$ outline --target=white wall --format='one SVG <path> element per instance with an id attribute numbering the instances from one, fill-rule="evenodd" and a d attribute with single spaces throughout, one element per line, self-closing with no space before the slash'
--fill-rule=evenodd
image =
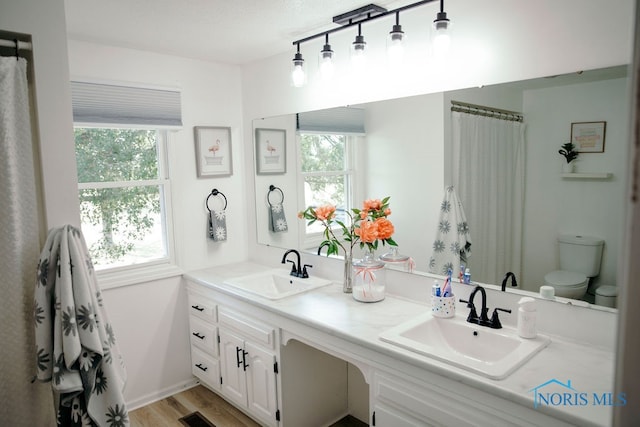
<path id="1" fill-rule="evenodd" d="M 174 233 L 176 237 L 178 265 L 187 270 L 239 261 L 247 258 L 247 238 L 245 198 L 247 185 L 244 180 L 243 159 L 251 156 L 251 152 L 245 152 L 241 113 L 240 68 L 208 62 L 70 40 L 69 45 L 69 58 L 71 78 L 84 79 L 180 88 L 182 96 L 183 129 L 170 133 L 169 148 L 169 163 L 172 186 Z M 129 405 L 137 406 L 164 395 L 191 381 L 187 305 L 184 285 L 179 277 L 105 290 L 104 295 L 117 339 L 124 356 L 129 376 L 125 396 Z M 231 126 L 233 175 L 228 177 L 197 179 L 193 126 Z M 228 238 L 226 242 L 213 242 L 207 237 L 205 200 L 213 188 L 220 190 L 228 198 L 227 217 Z"/>
<path id="2" fill-rule="evenodd" d="M 524 95 L 523 110 L 527 121 L 526 190 L 523 256 L 524 260 L 523 283 L 527 289 L 536 291 L 543 282 L 544 274 L 559 268 L 558 249 L 556 238 L 559 233 L 590 235 L 604 239 L 605 245 L 600 275 L 594 280 L 594 284 L 616 285 L 624 226 L 623 220 L 626 209 L 626 188 L 628 176 L 627 156 L 629 144 L 629 89 L 627 79 L 614 79 L 605 81 L 526 91 Z M 570 128 L 571 122 L 606 121 L 605 153 L 583 153 L 576 161 L 577 172 L 613 172 L 613 178 L 606 180 L 570 180 L 561 178 L 561 164 L 564 160 L 557 152 L 559 146 L 570 140 Z"/>
<path id="3" fill-rule="evenodd" d="M 444 122 L 443 94 L 432 94 L 363 105 L 366 109 L 366 133 L 365 198 L 381 198 L 390 196 L 392 214 L 389 218 L 395 225 L 394 241 L 398 244 L 400 253 L 411 256 L 416 261 L 416 270 L 427 271 L 439 215 L 439 207 L 444 194 Z M 381 254 L 386 252 L 386 248 L 377 250 Z"/>

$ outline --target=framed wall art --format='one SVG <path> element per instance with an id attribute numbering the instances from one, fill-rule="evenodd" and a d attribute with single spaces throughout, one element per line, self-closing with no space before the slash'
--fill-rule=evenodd
<path id="1" fill-rule="evenodd" d="M 600 153 L 604 152 L 605 143 L 606 121 L 599 121 L 597 122 L 577 122 L 571 124 L 571 141 L 575 146 L 576 151 L 582 153 Z"/>
<path id="2" fill-rule="evenodd" d="M 256 173 L 260 175 L 269 174 L 282 174 L 286 173 L 286 131 L 282 129 L 269 129 L 257 128 L 255 141 L 256 163 Z"/>
<path id="3" fill-rule="evenodd" d="M 207 177 L 228 176 L 232 175 L 232 156 L 231 133 L 231 127 L 226 127 L 196 126 L 194 129 L 197 171 L 198 177 Z"/>

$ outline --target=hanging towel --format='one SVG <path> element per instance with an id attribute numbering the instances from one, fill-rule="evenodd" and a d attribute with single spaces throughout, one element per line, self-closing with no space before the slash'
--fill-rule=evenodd
<path id="1" fill-rule="evenodd" d="M 129 426 L 128 415 L 123 396 L 126 374 L 124 366 L 97 282 L 96 275 L 81 231 L 73 226 L 66 226 L 51 230 L 40 256 L 35 292 L 34 320 L 35 326 L 37 380 L 51 381 L 52 387 L 58 398 L 58 425 L 71 426 L 79 425 L 120 426 Z"/>
<path id="2" fill-rule="evenodd" d="M 429 268 L 430 273 L 446 275 L 449 269 L 453 271 L 458 271 L 460 265 L 467 263 L 467 258 L 471 251 L 471 240 L 467 221 L 462 204 L 459 200 L 453 186 L 450 186 L 445 189 L 444 199 L 440 207 L 440 215 L 436 234 L 436 238 L 433 244 L 433 253 L 430 259 Z"/>
<path id="3" fill-rule="evenodd" d="M 288 229 L 288 225 L 285 217 L 283 203 L 278 203 L 276 204 L 271 204 L 269 209 L 270 223 L 270 228 L 272 232 L 286 232 Z"/>
<path id="4" fill-rule="evenodd" d="M 209 237 L 215 241 L 227 241 L 226 213 L 226 209 L 215 211 L 217 210 L 209 210 L 208 219 L 208 223 Z"/>

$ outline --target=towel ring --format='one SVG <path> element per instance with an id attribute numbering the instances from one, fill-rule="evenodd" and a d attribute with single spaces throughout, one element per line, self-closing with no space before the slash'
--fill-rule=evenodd
<path id="1" fill-rule="evenodd" d="M 209 203 L 209 199 L 213 196 L 222 196 L 223 199 L 224 197 L 224 205 L 223 210 L 226 210 L 227 206 L 227 199 L 225 195 L 217 189 L 213 189 L 209 195 L 208 196 L 205 203 L 207 208 L 210 213 L 211 211 L 208 204 Z"/>
<path id="2" fill-rule="evenodd" d="M 273 206 L 270 200 L 270 196 L 273 191 L 277 190 L 279 191 L 281 195 L 281 199 L 280 203 L 281 205 L 284 201 L 284 194 L 282 190 L 280 188 L 273 185 L 270 185 L 269 187 L 269 191 L 267 195 L 267 200 L 270 206 Z"/>

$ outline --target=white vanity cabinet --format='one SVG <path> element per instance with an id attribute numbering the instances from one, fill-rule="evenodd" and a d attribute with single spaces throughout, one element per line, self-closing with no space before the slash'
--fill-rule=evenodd
<path id="1" fill-rule="evenodd" d="M 202 294 L 194 293 L 190 293 L 188 298 L 189 304 L 189 318 L 192 368 L 192 373 L 208 386 L 213 389 L 220 390 L 220 370 L 218 344 L 217 321 L 217 304 Z"/>
<path id="2" fill-rule="evenodd" d="M 274 328 L 221 306 L 219 314 L 220 357 L 221 373 L 221 393 L 230 400 L 260 420 L 267 425 L 277 425 L 280 417 L 277 402 L 277 387 L 276 383 L 278 368 L 275 349 L 276 332 Z"/>

